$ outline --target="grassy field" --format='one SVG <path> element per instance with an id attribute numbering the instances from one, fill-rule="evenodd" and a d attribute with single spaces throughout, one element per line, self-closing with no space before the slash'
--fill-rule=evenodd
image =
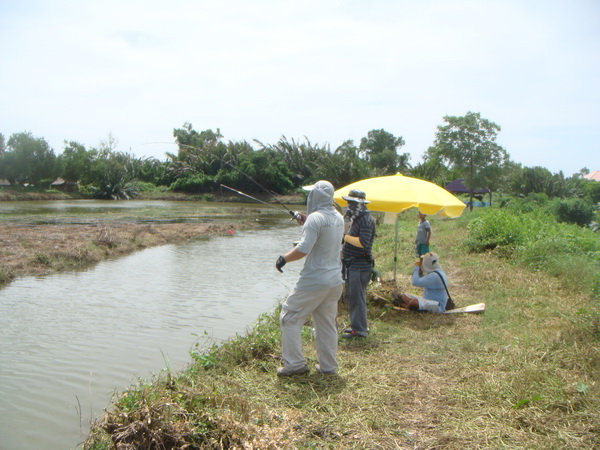
<path id="1" fill-rule="evenodd" d="M 416 214 L 405 213 L 400 220 L 397 285 L 393 280 L 394 226 L 379 225 L 375 254 L 384 282 L 370 286 L 370 336 L 367 340 L 340 342 L 338 357 L 340 368 L 338 375 L 323 375 L 313 370 L 309 374 L 286 379 L 277 378 L 274 371 L 281 364 L 277 313 L 263 317 L 251 331 L 216 348 L 210 342 L 194 351 L 189 369 L 180 373 L 163 372 L 153 380 L 145 380 L 116 396 L 111 410 L 95 423 L 84 448 L 273 448 L 391 449 L 398 448 L 600 448 L 600 312 L 595 273 L 598 267 L 598 252 L 582 256 L 591 267 L 555 269 L 561 265 L 556 260 L 549 271 L 508 255 L 506 248 L 474 253 L 467 250 L 468 224 L 481 213 L 468 213 L 456 220 L 432 217 L 433 250 L 438 252 L 457 306 L 485 302 L 488 310 L 482 315 L 433 315 L 394 310 L 390 303 L 394 291 L 419 292 L 408 285 L 413 262 L 412 243 L 416 229 Z M 305 350 L 311 367 L 316 361 L 309 323 L 304 332 Z M 339 329 L 347 326 L 347 309 L 340 303 Z M 565 256 L 565 266 L 581 261 Z"/>

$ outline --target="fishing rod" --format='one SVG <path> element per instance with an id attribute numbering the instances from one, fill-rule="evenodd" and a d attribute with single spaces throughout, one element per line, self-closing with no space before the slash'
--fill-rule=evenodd
<path id="1" fill-rule="evenodd" d="M 220 186 L 232 191 L 238 194 L 265 205 L 273 208 L 285 213 L 288 213 L 288 211 L 282 208 L 280 208 L 272 204 L 263 201 L 244 193 L 240 191 L 223 184 L 220 184 Z"/>
<path id="2" fill-rule="evenodd" d="M 300 222 L 302 219 L 299 213 L 295 211 L 293 211 L 280 201 L 274 193 L 263 186 L 251 177 L 245 173 L 240 169 L 229 162 L 223 159 L 218 156 L 214 155 L 215 159 L 216 158 L 245 177 L 265 192 L 269 194 L 275 201 L 285 209 L 285 212 L 289 213 L 292 217 L 294 219 Z M 233 189 L 221 184 L 223 186 L 242 195 L 270 206 L 274 206 L 272 205 L 261 201 L 255 198 L 241 192 Z M 196 147 L 189 145 L 176 143 L 176 145 L 193 149 L 198 150 L 202 150 Z M 282 211 L 284 210 L 280 208 L 275 208 Z"/>

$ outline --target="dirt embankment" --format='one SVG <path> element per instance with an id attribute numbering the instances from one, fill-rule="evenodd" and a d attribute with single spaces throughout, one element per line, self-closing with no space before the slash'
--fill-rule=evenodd
<path id="1" fill-rule="evenodd" d="M 108 224 L 86 225 L 11 225 L 3 224 L 0 228 L 0 286 L 19 276 L 42 275 L 60 271 L 78 269 L 111 257 L 130 253 L 144 248 L 171 243 L 184 242 L 189 240 L 217 235 L 224 235 L 240 227 L 240 224 L 206 224 L 171 223 L 169 224 Z"/>

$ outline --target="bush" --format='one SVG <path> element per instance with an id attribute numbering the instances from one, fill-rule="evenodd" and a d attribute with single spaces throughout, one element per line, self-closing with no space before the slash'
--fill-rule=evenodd
<path id="1" fill-rule="evenodd" d="M 594 299 L 600 300 L 600 271 L 598 271 L 594 273 L 593 277 L 592 294 Z"/>
<path id="2" fill-rule="evenodd" d="M 164 186 L 157 186 L 153 183 L 136 180 L 129 185 L 134 188 L 137 192 L 144 193 L 161 193 L 166 192 L 168 188 Z"/>
<path id="3" fill-rule="evenodd" d="M 591 202 L 595 204 L 600 203 L 600 182 L 594 181 L 587 181 L 583 186 L 583 191 L 585 196 L 590 199 Z"/>
<path id="4" fill-rule="evenodd" d="M 170 185 L 170 190 L 178 192 L 197 193 L 201 193 L 206 192 L 210 190 L 214 187 L 215 183 L 213 179 L 203 174 L 198 174 L 190 176 L 180 178 Z"/>
<path id="5" fill-rule="evenodd" d="M 468 227 L 469 231 L 469 235 L 465 242 L 469 251 L 476 252 L 481 252 L 498 248 L 512 248 L 524 242 L 526 238 L 526 234 L 533 226 L 532 221 L 524 216 L 497 210 L 490 210 L 489 213 L 475 219 L 469 223 Z"/>
<path id="6" fill-rule="evenodd" d="M 600 241 L 592 230 L 580 227 L 574 224 L 558 223 L 544 215 L 534 212 L 529 214 L 515 213 L 505 210 L 488 210 L 468 224 L 469 234 L 465 242 L 468 249 L 474 252 L 481 252 L 491 250 L 516 262 L 522 263 L 535 271 L 543 271 L 567 280 L 574 290 L 582 289 L 586 291 L 591 291 L 595 296 L 600 289 L 597 273 L 600 273 Z"/>
<path id="7" fill-rule="evenodd" d="M 221 366 L 221 362 L 225 361 L 236 366 L 259 363 L 262 361 L 271 359 L 273 354 L 278 352 L 280 347 L 279 308 L 275 312 L 262 314 L 255 325 L 243 335 L 238 335 L 228 340 L 219 347 L 214 347 L 207 353 L 198 353 L 192 356 L 196 363 L 204 368 L 208 368 L 214 366 Z"/>
<path id="8" fill-rule="evenodd" d="M 139 195 L 134 186 L 131 185 L 122 181 L 120 181 L 115 184 L 101 184 L 99 187 L 91 186 L 92 196 L 97 199 L 108 200 L 128 200 Z"/>
<path id="9" fill-rule="evenodd" d="M 523 198 L 518 198 L 514 197 L 509 199 L 504 199 L 501 203 L 501 207 L 505 207 L 511 211 L 515 212 L 524 213 L 530 213 L 535 211 L 539 211 L 541 207 L 545 206 L 548 202 L 548 196 L 543 193 L 531 193 Z"/>
<path id="10" fill-rule="evenodd" d="M 556 201 L 553 208 L 555 216 L 559 222 L 573 223 L 582 226 L 587 226 L 594 220 L 594 208 L 592 204 L 582 199 L 576 198 L 571 199 L 561 200 Z"/>

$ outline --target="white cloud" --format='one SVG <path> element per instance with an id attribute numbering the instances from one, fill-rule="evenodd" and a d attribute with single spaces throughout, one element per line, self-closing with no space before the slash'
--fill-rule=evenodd
<path id="1" fill-rule="evenodd" d="M 503 127 L 499 139 L 516 162 L 572 173 L 587 165 L 593 169 L 600 165 L 595 148 L 600 128 L 598 71 L 600 5 L 591 0 L 565 3 L 504 1 L 326 1 L 297 2 L 268 0 L 215 2 L 175 0 L 168 3 L 153 1 L 40 1 L 0 4 L 0 94 L 4 105 L 0 110 L 0 132 L 6 136 L 26 129 L 45 139 L 59 152 L 65 139 L 93 146 L 110 133 L 119 140 L 119 148 L 143 156 L 162 156 L 174 146 L 144 143 L 172 141 L 172 130 L 190 121 L 197 130 L 220 128 L 226 139 L 273 143 L 283 136 L 339 146 L 347 138 L 357 141 L 375 127 L 403 136 L 414 164 L 431 144 L 444 115 L 461 115 L 474 110 Z"/>

